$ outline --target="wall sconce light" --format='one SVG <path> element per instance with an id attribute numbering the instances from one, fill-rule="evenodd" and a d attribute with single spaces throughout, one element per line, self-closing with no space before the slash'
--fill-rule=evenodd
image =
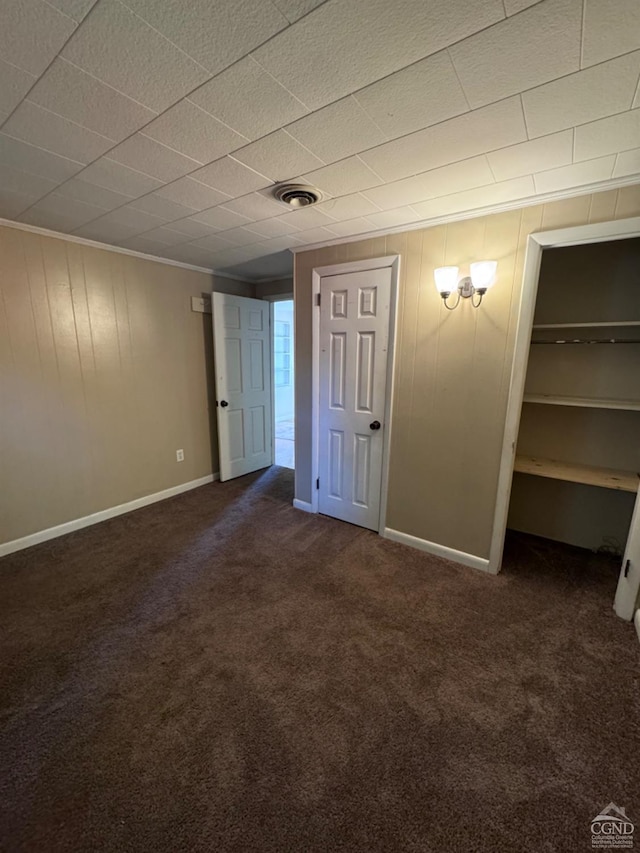
<path id="1" fill-rule="evenodd" d="M 434 269 L 434 275 L 436 288 L 442 297 L 446 308 L 453 311 L 458 305 L 461 299 L 471 298 L 472 305 L 477 308 L 481 304 L 484 294 L 495 282 L 497 265 L 497 261 L 480 261 L 470 264 L 470 276 L 458 278 L 459 269 L 455 266 L 448 266 Z M 457 292 L 457 299 L 454 305 L 448 305 L 447 299 L 453 292 Z M 476 293 L 479 298 L 475 300 Z"/>

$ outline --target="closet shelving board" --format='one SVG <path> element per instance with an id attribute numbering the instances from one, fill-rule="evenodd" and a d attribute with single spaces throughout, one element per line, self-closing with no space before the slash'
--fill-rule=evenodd
<path id="1" fill-rule="evenodd" d="M 640 400 L 626 400 L 564 396 L 556 395 L 532 394 L 524 394 L 524 403 L 589 408 L 599 408 L 617 410 L 636 411 L 640 411 Z"/>
<path id="2" fill-rule="evenodd" d="M 514 471 L 521 473 L 529 474 L 547 478 L 595 486 L 628 492 L 637 493 L 640 483 L 640 477 L 638 473 L 582 464 L 565 462 L 549 459 L 518 455 L 515 460 Z"/>

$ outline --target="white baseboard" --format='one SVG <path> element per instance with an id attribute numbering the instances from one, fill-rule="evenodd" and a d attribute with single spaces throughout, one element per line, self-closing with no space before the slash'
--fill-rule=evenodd
<path id="1" fill-rule="evenodd" d="M 0 545 L 0 557 L 10 554 L 15 552 L 106 520 L 163 500 L 215 481 L 219 480 L 219 472 L 172 487 L 162 491 L 73 520 Z"/>
<path id="2" fill-rule="evenodd" d="M 293 499 L 293 507 L 302 511 L 310 513 L 316 513 L 316 511 L 311 503 L 303 501 L 298 499 Z"/>
<path id="3" fill-rule="evenodd" d="M 485 571 L 490 573 L 489 560 L 444 546 L 389 528 L 385 528 L 382 532 L 383 537 L 409 546 L 417 549 L 449 560 L 467 566 Z"/>
<path id="4" fill-rule="evenodd" d="M 640 609 L 636 609 L 634 617 L 634 622 L 638 636 L 638 637 L 640 641 Z"/>

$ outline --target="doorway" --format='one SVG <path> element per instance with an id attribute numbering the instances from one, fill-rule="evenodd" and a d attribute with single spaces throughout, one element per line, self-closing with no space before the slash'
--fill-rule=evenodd
<path id="1" fill-rule="evenodd" d="M 272 326 L 274 426 L 274 464 L 294 470 L 295 466 L 295 439 L 294 390 L 295 386 L 294 367 L 294 303 L 292 299 L 273 302 Z"/>

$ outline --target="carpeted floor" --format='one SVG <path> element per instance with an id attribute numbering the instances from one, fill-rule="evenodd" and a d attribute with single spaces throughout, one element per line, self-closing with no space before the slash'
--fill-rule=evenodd
<path id="1" fill-rule="evenodd" d="M 0 706 L 0 848 L 4 851 L 99 851 L 243 853 L 330 853 L 334 851 L 590 851 L 590 820 L 611 801 L 625 808 L 640 830 L 640 648 L 633 628 L 611 612 L 618 566 L 604 558 L 523 536 L 510 538 L 504 572 L 496 578 L 434 558 L 331 519 L 307 515 L 290 507 L 293 472 L 276 468 L 229 483 L 212 485 L 0 560 L 1 689 Z"/>

